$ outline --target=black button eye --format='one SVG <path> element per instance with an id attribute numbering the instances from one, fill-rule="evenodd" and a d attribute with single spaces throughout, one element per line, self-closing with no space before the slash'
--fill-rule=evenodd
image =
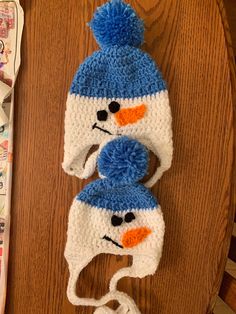
<path id="1" fill-rule="evenodd" d="M 97 119 L 100 121 L 106 121 L 108 116 L 108 114 L 106 110 L 100 110 L 102 111 L 98 111 L 97 114 Z"/>
<path id="2" fill-rule="evenodd" d="M 114 214 L 111 218 L 111 222 L 113 226 L 120 226 L 122 224 L 123 220 L 122 218 L 115 215 Z"/>
<path id="3" fill-rule="evenodd" d="M 135 219 L 135 215 L 131 212 L 130 212 L 126 214 L 125 217 L 125 222 L 129 223 Z"/>
<path id="4" fill-rule="evenodd" d="M 114 101 L 113 101 L 108 105 L 110 106 L 108 106 L 111 113 L 115 113 L 119 111 L 120 109 L 120 104 L 118 102 Z"/>

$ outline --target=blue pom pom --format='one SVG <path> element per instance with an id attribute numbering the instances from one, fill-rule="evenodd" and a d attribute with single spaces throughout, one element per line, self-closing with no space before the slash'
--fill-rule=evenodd
<path id="1" fill-rule="evenodd" d="M 131 46 L 138 47 L 143 43 L 144 39 L 144 24 L 142 20 L 138 17 L 136 13 L 130 5 L 126 4 L 121 0 L 111 0 L 111 1 L 102 6 L 96 11 L 92 20 L 89 24 L 99 45 L 103 48 L 117 45 L 118 46 L 123 46 L 127 45 Z"/>
<path id="2" fill-rule="evenodd" d="M 147 172 L 148 166 L 148 153 L 145 147 L 139 142 L 133 139 L 123 136 L 125 137 L 120 137 L 112 141 L 108 142 L 101 152 L 98 159 L 98 169 L 101 175 L 105 176 L 110 180 L 116 183 L 127 184 L 133 183 L 138 181 L 144 177 Z"/>

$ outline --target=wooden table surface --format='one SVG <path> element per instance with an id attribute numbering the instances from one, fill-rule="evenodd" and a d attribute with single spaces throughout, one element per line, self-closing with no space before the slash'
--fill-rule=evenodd
<path id="1" fill-rule="evenodd" d="M 202 314 L 211 312 L 220 283 L 226 259 L 233 217 L 232 197 L 233 127 L 232 66 L 227 27 L 224 20 L 224 13 L 221 1 L 205 0 L 183 0 L 179 1 L 163 0 L 134 0 L 130 2 L 145 21 L 147 30 L 143 49 L 151 54 L 159 65 L 169 86 L 171 107 L 173 115 L 174 147 L 174 158 L 172 167 L 153 189 L 162 206 L 166 224 L 166 233 L 163 257 L 156 275 L 145 279 L 122 279 L 118 287 L 133 296 L 143 314 Z M 7 305 L 6 314 L 54 314 L 93 313 L 93 308 L 76 308 L 69 303 L 66 297 L 68 270 L 63 254 L 66 238 L 68 211 L 73 198 L 87 182 L 66 175 L 61 168 L 63 153 L 64 115 L 67 92 L 78 65 L 97 48 L 91 32 L 86 25 L 91 18 L 96 6 L 102 4 L 104 0 L 54 0 L 21 0 L 25 13 L 25 24 L 22 51 L 22 65 L 16 90 L 13 198 Z M 97 256 L 82 274 L 78 286 L 80 296 L 102 296 L 108 289 L 108 283 L 114 271 L 128 263 L 128 258 L 105 255 Z"/>

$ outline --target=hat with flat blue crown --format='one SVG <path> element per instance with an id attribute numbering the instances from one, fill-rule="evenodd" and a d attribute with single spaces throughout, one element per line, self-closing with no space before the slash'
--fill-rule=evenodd
<path id="1" fill-rule="evenodd" d="M 139 140 L 155 153 L 160 161 L 160 165 L 151 179 L 147 182 L 147 186 L 152 186 L 171 165 L 173 147 L 172 146 L 171 114 L 167 89 L 161 73 L 154 61 L 149 55 L 139 48 L 144 41 L 144 24 L 130 5 L 120 0 L 112 0 L 97 9 L 92 20 L 89 25 L 100 48 L 85 60 L 79 67 L 72 82 L 70 90 L 68 94 L 65 121 L 65 139 L 63 168 L 68 174 L 75 175 L 80 178 L 87 178 L 94 173 L 98 152 L 95 152 L 87 162 L 86 158 L 91 146 L 96 145 L 102 146 L 113 138 L 122 135 L 131 136 Z"/>

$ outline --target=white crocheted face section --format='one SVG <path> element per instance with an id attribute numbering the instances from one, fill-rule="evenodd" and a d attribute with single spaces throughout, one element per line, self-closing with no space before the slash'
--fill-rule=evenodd
<path id="1" fill-rule="evenodd" d="M 172 134 L 171 121 L 172 121 L 168 95 L 168 91 L 163 91 L 153 95 L 131 99 L 118 99 L 96 98 L 84 97 L 72 95 L 68 95 L 66 112 L 65 117 L 65 138 L 63 167 L 66 172 L 72 175 L 75 175 L 81 178 L 85 178 L 84 171 L 84 165 L 87 154 L 91 146 L 100 144 L 121 135 L 130 136 L 140 141 L 155 153 L 163 162 L 165 170 L 170 167 L 172 156 Z M 116 114 L 109 111 L 109 104 L 113 101 L 120 103 L 120 113 L 125 108 L 133 109 L 139 107 L 145 108 L 145 113 L 131 111 L 127 112 L 128 115 L 141 116 L 135 122 L 125 123 L 119 123 Z M 98 121 L 98 111 L 107 111 L 106 121 Z M 94 169 L 89 172 L 89 176 L 93 173 Z M 124 119 L 130 118 L 126 116 Z"/>
<path id="2" fill-rule="evenodd" d="M 160 206 L 154 209 L 146 210 L 132 210 L 119 212 L 115 212 L 97 208 L 75 199 L 70 209 L 65 256 L 68 263 L 70 275 L 67 290 L 68 297 L 71 303 L 75 305 L 87 305 L 100 307 L 112 300 L 117 300 L 122 306 L 118 308 L 117 313 L 131 313 L 135 314 L 141 313 L 131 298 L 122 292 L 117 291 L 117 284 L 120 279 L 124 277 L 137 277 L 141 278 L 155 273 L 161 257 L 163 244 L 164 232 L 165 227 Z M 109 287 L 109 292 L 99 300 L 78 297 L 76 293 L 76 283 L 81 272 L 93 258 L 100 253 L 107 253 L 119 255 L 131 255 L 133 258 L 132 265 L 118 270 L 111 279 Z M 134 233 L 129 242 L 129 235 L 126 239 L 126 245 L 136 244 L 129 248 L 124 248 L 124 236 L 132 234 L 132 230 L 136 232 L 138 230 L 149 230 L 145 237 L 143 231 L 138 234 Z M 113 215 L 122 219 L 122 223 L 115 226 L 112 222 Z M 109 313 L 107 307 L 101 307 L 98 313 Z M 133 216 L 132 221 L 126 219 L 129 212 L 129 218 L 131 211 Z M 125 304 L 129 311 L 120 311 Z"/>
<path id="3" fill-rule="evenodd" d="M 158 260 L 160 259 L 162 250 L 165 226 L 160 206 L 156 209 L 144 210 L 131 210 L 135 217 L 131 222 L 125 222 L 125 216 L 130 211 L 115 212 L 97 208 L 80 201 L 74 200 L 70 210 L 67 237 L 68 235 L 65 252 L 65 256 L 68 260 L 76 258 L 82 255 L 91 255 L 95 256 L 101 253 L 109 253 L 119 255 L 145 255 L 152 256 Z M 131 244 L 133 240 L 137 243 L 132 247 L 122 247 L 124 244 L 124 235 L 132 234 L 132 230 L 149 230 L 149 233 L 139 242 L 136 238 L 131 238 Z M 123 219 L 122 225 L 117 226 L 113 226 L 111 220 L 113 215 Z M 127 235 L 126 237 L 126 244 L 130 242 Z M 135 233 L 133 237 L 139 237 Z"/>

